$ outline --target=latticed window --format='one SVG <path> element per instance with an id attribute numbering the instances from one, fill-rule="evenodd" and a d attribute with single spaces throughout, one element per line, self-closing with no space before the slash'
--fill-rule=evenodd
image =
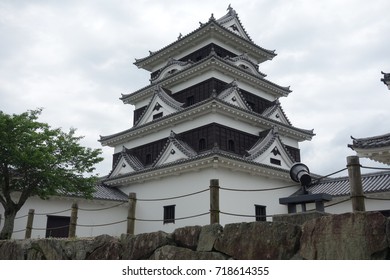
<path id="1" fill-rule="evenodd" d="M 164 206 L 163 221 L 164 224 L 171 223 L 175 223 L 175 205 L 170 205 L 168 206 Z"/>
<path id="2" fill-rule="evenodd" d="M 228 150 L 234 152 L 235 150 L 235 144 L 233 140 L 229 140 L 228 143 Z"/>
<path id="3" fill-rule="evenodd" d="M 153 116 L 153 120 L 163 117 L 163 113 L 162 112 L 154 115 Z"/>
<path id="4" fill-rule="evenodd" d="M 266 221 L 266 206 L 262 205 L 255 205 L 255 209 L 256 221 Z"/>
<path id="5" fill-rule="evenodd" d="M 206 148 L 206 140 L 203 138 L 202 137 L 199 141 L 199 151 L 205 150 Z"/>
<path id="6" fill-rule="evenodd" d="M 152 155 L 151 154 L 147 154 L 146 157 L 145 165 L 146 164 L 147 165 L 152 163 Z"/>

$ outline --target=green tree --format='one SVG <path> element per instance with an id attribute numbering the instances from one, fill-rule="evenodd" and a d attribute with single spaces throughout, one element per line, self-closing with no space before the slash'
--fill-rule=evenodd
<path id="1" fill-rule="evenodd" d="M 79 143 L 82 138 L 75 135 L 75 129 L 71 129 L 67 134 L 58 128 L 53 130 L 47 123 L 38 122 L 38 118 L 42 111 L 38 109 L 19 114 L 8 115 L 0 111 L 0 202 L 4 209 L 4 224 L 0 235 L 0 239 L 10 239 L 13 231 L 15 217 L 17 213 L 25 203 L 29 197 L 36 196 L 42 199 L 46 199 L 51 196 L 75 195 L 91 199 L 98 176 L 92 174 L 95 169 L 94 165 L 103 160 L 100 149 L 85 148 Z"/>

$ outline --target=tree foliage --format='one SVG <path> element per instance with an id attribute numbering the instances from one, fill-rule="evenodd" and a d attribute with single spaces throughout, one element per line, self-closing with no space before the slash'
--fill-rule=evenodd
<path id="1" fill-rule="evenodd" d="M 0 111 L 0 201 L 5 211 L 5 220 L 0 239 L 7 239 L 11 237 L 15 215 L 21 208 L 29 197 L 36 196 L 42 199 L 46 199 L 51 196 L 77 195 L 87 198 L 91 198 L 97 178 L 93 173 L 97 163 L 103 160 L 100 149 L 85 148 L 78 143 L 83 137 L 75 136 L 75 128 L 66 133 L 59 128 L 53 129 L 47 123 L 39 122 L 38 118 L 42 111 L 38 109 L 19 114 L 8 115 Z"/>

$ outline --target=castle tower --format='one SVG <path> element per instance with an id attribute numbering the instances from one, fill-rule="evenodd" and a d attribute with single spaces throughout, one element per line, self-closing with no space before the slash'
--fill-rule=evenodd
<path id="1" fill-rule="evenodd" d="M 254 218 L 235 215 L 276 214 L 288 213 L 286 206 L 280 205 L 278 199 L 293 194 L 300 186 L 280 188 L 292 184 L 289 175 L 290 166 L 300 161 L 299 142 L 312 139 L 314 130 L 300 129 L 292 125 L 282 108 L 280 98 L 289 96 L 290 89 L 267 80 L 266 75 L 259 70 L 260 64 L 276 56 L 275 52 L 263 48 L 254 43 L 243 26 L 235 10 L 229 6 L 227 14 L 216 20 L 212 14 L 209 20 L 187 35 L 178 37 L 176 41 L 140 59 L 136 59 L 135 65 L 150 72 L 150 83 L 137 91 L 121 96 L 122 102 L 135 106 L 133 127 L 115 134 L 101 137 L 100 143 L 114 148 L 113 167 L 104 182 L 107 186 L 118 188 L 126 193 L 135 192 L 138 198 L 136 217 L 140 220 L 136 224 L 136 233 L 159 230 L 170 231 L 177 227 L 208 224 L 210 217 L 201 214 L 209 212 L 209 193 L 200 191 L 208 188 L 210 179 L 218 179 L 222 188 L 264 190 L 256 192 L 220 191 L 221 224 L 240 221 L 254 221 Z M 152 199 L 177 197 L 193 193 L 198 194 L 178 199 L 142 201 L 142 197 Z M 265 191 L 270 188 L 279 188 L 272 191 Z"/>

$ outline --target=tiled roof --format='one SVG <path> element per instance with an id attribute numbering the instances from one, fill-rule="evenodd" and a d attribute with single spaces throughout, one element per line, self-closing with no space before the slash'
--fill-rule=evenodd
<path id="1" fill-rule="evenodd" d="M 196 71 L 200 67 L 205 67 L 202 65 L 207 65 L 207 63 L 215 61 L 215 59 L 219 62 L 224 64 L 224 65 L 228 64 L 231 68 L 242 73 L 242 77 L 247 78 L 254 78 L 255 81 L 264 88 L 280 95 L 281 96 L 288 96 L 292 91 L 289 86 L 281 86 L 264 78 L 265 75 L 261 73 L 256 74 L 242 68 L 234 64 L 229 57 L 222 58 L 218 56 L 215 52 L 211 51 L 209 55 L 202 59 L 189 65 L 181 70 L 177 71 L 172 74 L 165 77 L 158 82 L 164 84 L 161 82 L 169 82 L 169 79 L 182 75 L 187 72 L 192 73 L 191 71 Z M 126 104 L 126 100 L 155 87 L 155 84 L 150 84 L 134 92 L 128 94 L 124 94 L 119 98 Z"/>
<path id="2" fill-rule="evenodd" d="M 347 146 L 356 151 L 358 156 L 362 157 L 366 157 L 379 162 L 386 164 L 390 164 L 390 133 L 388 134 L 380 135 L 372 137 L 362 138 L 356 138 L 350 137 L 353 139 L 353 143 Z"/>
<path id="3" fill-rule="evenodd" d="M 294 158 L 291 155 L 283 142 L 280 137 L 278 131 L 276 127 L 270 129 L 265 137 L 260 138 L 247 153 L 250 154 L 244 158 L 247 158 L 245 159 L 252 160 L 262 154 L 278 140 L 280 143 L 285 153 L 291 162 L 294 162 Z"/>
<path id="4" fill-rule="evenodd" d="M 252 40 L 242 24 L 240 20 L 236 11 L 232 8 L 230 4 L 229 3 L 228 9 L 227 7 L 228 12 L 227 14 L 217 20 L 218 23 L 222 25 L 227 22 L 228 22 L 233 19 L 237 19 L 237 20 L 241 26 L 247 38 L 252 42 L 254 41 Z"/>
<path id="5" fill-rule="evenodd" d="M 151 51 L 149 52 L 149 56 L 142 58 L 138 59 L 137 58 L 135 63 L 133 63 L 139 67 L 140 67 L 141 63 L 158 54 L 168 49 L 177 43 L 187 40 L 190 37 L 199 31 L 203 29 L 206 29 L 208 25 L 215 26 L 216 26 L 231 34 L 239 40 L 242 40 L 247 42 L 251 45 L 255 47 L 256 49 L 261 50 L 268 59 L 272 59 L 275 55 L 276 57 L 275 51 L 266 49 L 261 47 L 254 43 L 253 43 L 251 39 L 247 40 L 224 27 L 212 16 L 207 23 L 199 25 L 201 26 L 190 33 L 184 36 L 179 36 L 178 40 L 166 46 L 159 50 L 155 51 Z M 246 33 L 245 29 L 244 32 Z M 250 38 L 249 35 L 248 38 Z"/>
<path id="6" fill-rule="evenodd" d="M 168 147 L 171 142 L 178 150 L 179 150 L 188 157 L 192 157 L 197 155 L 196 151 L 193 150 L 188 144 L 181 140 L 176 138 L 176 135 L 172 130 L 170 136 L 168 139 L 166 143 L 162 149 L 160 153 L 156 159 L 153 164 L 153 166 L 157 166 L 157 162 L 158 163 Z"/>
<path id="7" fill-rule="evenodd" d="M 233 161 L 240 162 L 245 165 L 250 165 L 254 168 L 259 168 L 265 170 L 269 176 L 273 172 L 283 174 L 285 178 L 288 178 L 289 171 L 280 167 L 273 166 L 255 162 L 247 159 L 238 155 L 221 150 L 217 146 L 212 149 L 207 151 L 186 159 L 182 159 L 164 164 L 160 165 L 151 166 L 141 170 L 125 174 L 122 174 L 113 178 L 107 178 L 104 182 L 110 185 L 115 185 L 117 181 L 126 181 L 126 179 L 137 176 L 141 174 L 154 173 L 158 170 L 173 167 L 173 166 L 178 167 L 183 164 L 194 162 L 201 160 L 212 159 L 214 160 L 219 158 Z M 160 174 L 165 174 L 164 172 L 160 172 Z"/>
<path id="8" fill-rule="evenodd" d="M 355 138 L 351 137 L 353 140 L 353 144 L 348 146 L 353 149 L 357 148 L 364 149 L 378 148 L 389 147 L 390 150 L 390 133 L 387 134 L 364 138 Z"/>
<path id="9" fill-rule="evenodd" d="M 313 137 L 315 134 L 313 130 L 302 129 L 289 125 L 284 124 L 274 120 L 267 118 L 262 115 L 255 112 L 242 109 L 218 98 L 213 96 L 211 97 L 175 113 L 162 117 L 141 125 L 110 135 L 104 136 L 100 136 L 100 142 L 107 146 L 107 142 L 116 138 L 125 138 L 127 134 L 134 132 L 140 129 L 157 123 L 166 121 L 168 119 L 176 116 L 185 112 L 190 112 L 191 110 L 199 108 L 211 102 L 217 102 L 224 105 L 236 110 L 240 113 L 245 113 L 249 114 L 265 123 L 269 123 L 270 127 L 274 126 L 278 126 L 282 129 L 288 129 L 304 135 L 309 138 Z"/>
<path id="10" fill-rule="evenodd" d="M 315 194 L 324 193 L 329 194 L 333 196 L 345 196 L 350 194 L 350 186 L 349 179 L 346 175 L 346 177 L 333 178 L 329 178 L 323 179 L 313 184 L 307 189 L 310 193 Z M 366 174 L 362 174 L 362 181 L 363 189 L 364 193 L 370 193 L 390 191 L 390 171 L 386 171 L 380 172 Z"/>
<path id="11" fill-rule="evenodd" d="M 114 201 L 121 201 L 123 202 L 128 201 L 128 195 L 127 195 L 121 191 L 116 188 L 106 186 L 102 183 L 98 183 L 95 188 L 95 192 L 93 194 L 93 199 L 107 200 Z"/>
<path id="12" fill-rule="evenodd" d="M 262 113 L 262 115 L 266 117 L 270 117 L 273 113 L 279 109 L 283 115 L 284 119 L 286 120 L 287 124 L 292 125 L 291 121 L 289 119 L 285 113 L 280 103 L 279 99 L 276 99 L 273 103 L 273 105 L 265 109 Z"/>

